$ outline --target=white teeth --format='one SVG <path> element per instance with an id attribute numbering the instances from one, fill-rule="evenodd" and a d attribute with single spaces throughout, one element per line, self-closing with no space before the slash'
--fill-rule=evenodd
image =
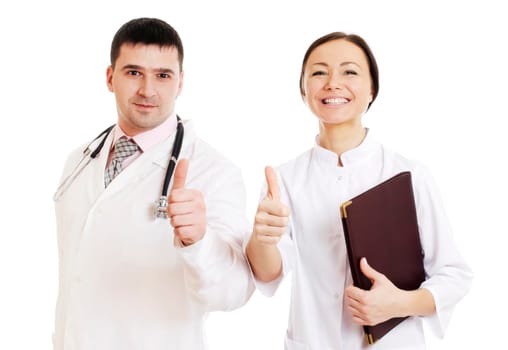
<path id="1" fill-rule="evenodd" d="M 322 101 L 326 104 L 343 104 L 348 102 L 348 100 L 344 98 L 327 98 L 329 99 L 325 99 Z"/>

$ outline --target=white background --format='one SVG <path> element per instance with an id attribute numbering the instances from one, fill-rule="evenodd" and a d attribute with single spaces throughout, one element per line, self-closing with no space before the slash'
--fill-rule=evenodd
<path id="1" fill-rule="evenodd" d="M 300 66 L 305 50 L 315 38 L 332 31 L 354 32 L 366 38 L 377 58 L 380 70 L 380 93 L 364 121 L 386 145 L 429 165 L 438 183 L 455 231 L 457 242 L 475 271 L 473 289 L 457 307 L 445 340 L 430 339 L 431 349 L 504 348 L 507 311 L 506 291 L 507 177 L 507 144 L 504 127 L 507 116 L 508 68 L 506 12 L 501 1 L 273 1 L 123 1 L 98 3 L 32 0 L 0 4 L 1 130 L 0 145 L 2 163 L 0 190 L 2 200 L 0 240 L 0 349 L 50 349 L 57 287 L 57 257 L 52 196 L 68 152 L 116 121 L 113 95 L 106 90 L 105 77 L 111 39 L 120 25 L 133 17 L 152 16 L 166 20 L 178 30 L 185 44 L 185 84 L 176 110 L 183 118 L 195 120 L 199 134 L 243 168 L 248 194 L 248 216 L 253 218 L 266 164 L 278 165 L 312 146 L 318 125 L 299 97 L 298 83 Z M 255 294 L 246 306 L 234 312 L 211 314 L 207 323 L 210 349 L 281 349 L 288 313 L 288 282 L 273 299 Z"/>

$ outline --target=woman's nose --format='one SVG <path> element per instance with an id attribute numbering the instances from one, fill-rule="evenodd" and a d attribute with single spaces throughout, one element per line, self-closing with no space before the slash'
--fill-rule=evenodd
<path id="1" fill-rule="evenodd" d="M 335 72 L 334 72 L 329 74 L 328 79 L 326 86 L 326 88 L 330 89 L 334 89 L 341 88 L 342 84 L 342 80 L 340 74 Z"/>

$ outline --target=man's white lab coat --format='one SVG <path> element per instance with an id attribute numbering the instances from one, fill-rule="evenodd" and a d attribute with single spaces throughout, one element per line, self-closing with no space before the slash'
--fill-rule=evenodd
<path id="1" fill-rule="evenodd" d="M 252 294 L 253 288 L 248 267 L 241 249 L 241 241 L 250 228 L 245 217 L 245 192 L 241 171 L 196 136 L 191 123 L 185 122 L 185 135 L 180 158 L 190 159 L 186 187 L 203 191 L 207 210 L 207 231 L 203 240 L 185 248 L 174 238 L 169 219 L 154 219 L 155 201 L 159 198 L 166 169 L 174 140 L 174 135 L 141 155 L 104 190 L 104 172 L 112 137 L 108 137 L 102 152 L 84 168 L 65 192 L 56 202 L 56 210 L 60 267 L 54 343 L 54 350 L 100 350 L 161 349 L 197 350 L 205 348 L 204 331 L 204 320 L 208 311 L 234 309 L 244 304 Z M 83 155 L 81 148 L 71 153 L 64 170 L 63 179 L 72 171 Z M 91 145 L 92 150 L 100 140 Z"/>

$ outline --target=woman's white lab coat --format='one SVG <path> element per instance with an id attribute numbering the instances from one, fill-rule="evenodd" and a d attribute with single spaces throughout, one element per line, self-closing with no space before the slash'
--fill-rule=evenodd
<path id="1" fill-rule="evenodd" d="M 425 350 L 423 320 L 438 335 L 443 335 L 455 304 L 468 292 L 472 277 L 471 269 L 461 255 L 454 242 L 450 226 L 436 185 L 425 167 L 390 151 L 373 139 L 370 130 L 362 144 L 340 156 L 344 167 L 337 166 L 338 158 L 336 154 L 317 145 L 297 158 L 278 167 L 282 201 L 290 207 L 291 213 L 288 234 L 284 235 L 278 245 L 283 259 L 284 276 L 292 273 L 291 303 L 288 329 L 285 339 L 286 350 L 357 350 L 361 349 L 378 350 Z M 362 327 L 354 323 L 344 301 L 344 290 L 352 281 L 339 209 L 342 203 L 402 171 L 411 171 L 415 196 L 421 242 L 424 253 L 424 265 L 427 277 L 422 286 L 431 292 L 436 303 L 436 314 L 432 316 L 408 318 L 373 345 L 368 345 L 364 339 Z M 258 288 L 266 295 L 273 295 L 281 279 L 267 284 L 257 281 Z"/>
<path id="2" fill-rule="evenodd" d="M 174 136 L 144 153 L 104 189 L 104 170 L 111 141 L 111 135 L 107 138 L 103 152 L 86 166 L 56 202 L 56 210 L 59 252 L 59 287 L 54 338 L 54 350 L 165 349 L 196 350 L 205 348 L 203 329 L 207 312 L 214 310 L 229 310 L 242 306 L 251 295 L 253 288 L 247 264 L 241 250 L 241 240 L 250 229 L 245 217 L 245 190 L 240 171 L 196 136 L 191 123 L 185 121 L 185 135 L 180 158 L 190 159 L 186 186 L 203 192 L 207 209 L 207 231 L 203 240 L 188 247 L 183 247 L 175 241 L 169 220 L 154 218 L 155 201 L 159 198 Z M 82 147 L 71 154 L 64 169 L 63 179 L 71 172 L 82 157 Z M 92 151 L 98 141 L 91 146 Z"/>

